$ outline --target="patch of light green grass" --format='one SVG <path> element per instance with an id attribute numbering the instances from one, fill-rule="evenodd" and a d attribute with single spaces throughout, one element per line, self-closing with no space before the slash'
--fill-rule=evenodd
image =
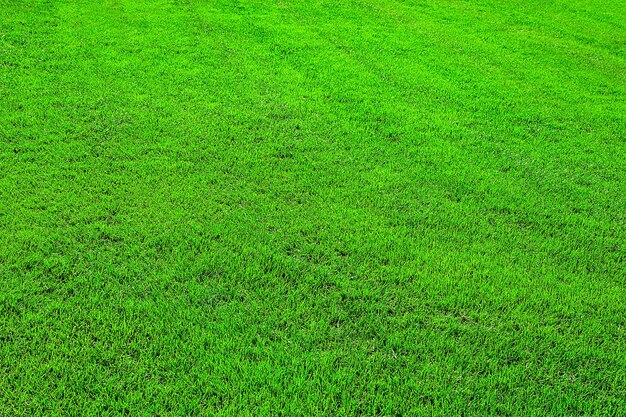
<path id="1" fill-rule="evenodd" d="M 0 415 L 338 415 L 521 415 L 620 415 L 626 408 L 626 6 L 623 1 L 360 0 L 346 1 L 106 0 L 0 0 Z"/>

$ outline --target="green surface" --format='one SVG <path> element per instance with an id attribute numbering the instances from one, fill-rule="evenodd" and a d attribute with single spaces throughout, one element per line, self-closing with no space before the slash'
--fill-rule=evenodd
<path id="1" fill-rule="evenodd" d="M 622 0 L 549 1 L 377 0 L 327 1 L 301 0 L 110 0 L 106 1 L 0 0 L 0 415 L 168 415 L 489 416 L 626 415 L 626 3 Z"/>

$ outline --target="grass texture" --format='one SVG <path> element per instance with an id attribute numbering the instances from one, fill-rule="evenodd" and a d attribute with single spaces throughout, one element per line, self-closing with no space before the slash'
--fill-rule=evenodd
<path id="1" fill-rule="evenodd" d="M 0 0 L 0 416 L 247 416 L 521 416 L 626 415 L 626 2 L 621 0 Z"/>

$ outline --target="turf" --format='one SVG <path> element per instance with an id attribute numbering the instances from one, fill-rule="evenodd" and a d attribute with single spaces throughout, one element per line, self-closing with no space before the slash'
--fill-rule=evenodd
<path id="1" fill-rule="evenodd" d="M 492 416 L 626 415 L 626 3 L 622 0 L 248 0 L 0 0 L 0 415 L 181 416 L 185 415 Z"/>

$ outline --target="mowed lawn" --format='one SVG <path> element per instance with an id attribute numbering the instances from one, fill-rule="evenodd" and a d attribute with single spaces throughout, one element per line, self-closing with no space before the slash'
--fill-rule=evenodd
<path id="1" fill-rule="evenodd" d="M 626 416 L 626 1 L 615 0 L 0 0 L 0 416 L 262 416 Z"/>

